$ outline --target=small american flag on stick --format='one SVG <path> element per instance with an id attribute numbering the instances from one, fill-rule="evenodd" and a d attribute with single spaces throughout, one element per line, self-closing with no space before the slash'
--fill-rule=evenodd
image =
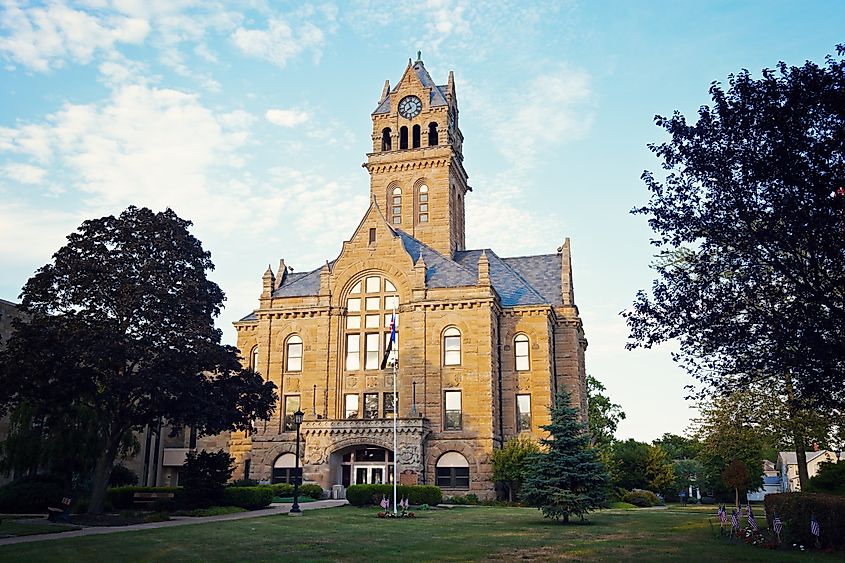
<path id="1" fill-rule="evenodd" d="M 818 538 L 820 535 L 820 526 L 814 514 L 811 515 L 810 528 L 811 534 Z"/>
<path id="2" fill-rule="evenodd" d="M 747 505 L 747 522 L 749 527 L 755 532 L 759 531 L 756 521 L 749 502 Z"/>
<path id="3" fill-rule="evenodd" d="M 737 529 L 737 531 L 740 527 L 740 514 L 738 510 L 734 509 L 732 509 L 732 529 Z"/>

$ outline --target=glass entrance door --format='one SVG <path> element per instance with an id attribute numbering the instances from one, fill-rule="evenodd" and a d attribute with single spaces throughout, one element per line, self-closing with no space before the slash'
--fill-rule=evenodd
<path id="1" fill-rule="evenodd" d="M 384 483 L 385 467 L 384 465 L 365 465 L 355 464 L 353 475 L 354 473 L 355 480 L 354 484 L 380 484 Z"/>

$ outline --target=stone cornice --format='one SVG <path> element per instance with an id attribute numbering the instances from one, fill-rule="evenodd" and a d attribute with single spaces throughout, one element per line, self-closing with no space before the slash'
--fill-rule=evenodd
<path id="1" fill-rule="evenodd" d="M 302 422 L 301 431 L 304 437 L 330 436 L 334 439 L 353 437 L 359 436 L 363 438 L 370 435 L 393 434 L 393 419 L 361 419 L 343 420 L 326 420 L 306 421 Z M 398 434 L 414 435 L 424 437 L 431 431 L 430 422 L 425 418 L 411 418 L 405 419 L 399 418 L 397 425 Z"/>

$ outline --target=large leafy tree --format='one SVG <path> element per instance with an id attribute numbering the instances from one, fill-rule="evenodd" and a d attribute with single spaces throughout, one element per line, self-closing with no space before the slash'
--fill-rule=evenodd
<path id="1" fill-rule="evenodd" d="M 588 423 L 591 440 L 591 446 L 598 448 L 602 453 L 603 458 L 608 459 L 618 425 L 626 416 L 620 405 L 613 403 L 607 394 L 605 386 L 597 379 L 591 375 L 587 375 L 588 411 Z"/>
<path id="2" fill-rule="evenodd" d="M 520 497 L 526 502 L 541 509 L 545 517 L 568 522 L 571 515 L 582 517 L 590 510 L 599 506 L 604 502 L 608 478 L 604 465 L 599 459 L 596 450 L 589 447 L 590 438 L 585 425 L 579 422 L 577 409 L 571 406 L 569 394 L 565 390 L 557 396 L 551 411 L 551 424 L 541 427 L 549 432 L 549 437 L 540 441 L 547 451 L 530 455 L 528 469 Z"/>
<path id="3" fill-rule="evenodd" d="M 659 250 L 653 266 L 658 274 L 650 293 L 639 291 L 632 310 L 625 313 L 631 333 L 630 347 L 649 346 L 676 338 L 680 345 L 676 359 L 703 384 L 698 391 L 728 394 L 758 381 L 771 382 L 783 389 L 789 418 L 810 410 L 840 408 L 845 404 L 845 59 L 845 46 L 837 47 L 839 58 L 828 57 L 824 66 L 809 62 L 798 68 L 781 63 L 755 80 L 747 70 L 730 76 L 727 91 L 717 82 L 709 88 L 713 106 L 702 106 L 693 125 L 677 111 L 670 117 L 656 116 L 656 123 L 671 136 L 666 142 L 649 146 L 662 161 L 664 174 L 643 173 L 643 178 L 652 195 L 647 205 L 632 212 L 648 216 Z M 808 438 L 797 430 L 792 440 L 801 462 Z"/>
<path id="4" fill-rule="evenodd" d="M 648 444 L 631 439 L 614 442 L 612 450 L 612 474 L 614 486 L 628 490 L 636 489 L 647 489 L 649 485 L 646 472 L 650 449 Z"/>
<path id="5" fill-rule="evenodd" d="M 22 308 L 30 320 L 18 323 L 0 360 L 3 384 L 0 388 L 0 404 L 4 407 L 29 404 L 34 417 L 61 420 L 81 411 L 94 423 L 97 454 L 90 511 L 101 512 L 110 471 L 127 433 L 164 419 L 176 426 L 188 424 L 204 434 L 248 428 L 252 420 L 269 418 L 276 400 L 274 386 L 252 371 L 242 369 L 235 347 L 221 345 L 221 333 L 213 324 L 225 297 L 218 286 L 207 279 L 206 272 L 214 268 L 209 254 L 188 230 L 191 224 L 169 210 L 157 213 L 145 208 L 130 207 L 118 217 L 111 216 L 85 221 L 53 257 L 53 262 L 41 267 L 22 289 Z"/>
<path id="6" fill-rule="evenodd" d="M 539 452 L 540 448 L 536 442 L 527 436 L 519 436 L 507 440 L 501 449 L 494 449 L 491 460 L 493 465 L 493 479 L 503 485 L 507 490 L 509 501 L 513 502 L 521 487 L 528 469 L 528 463 L 531 455 Z"/>

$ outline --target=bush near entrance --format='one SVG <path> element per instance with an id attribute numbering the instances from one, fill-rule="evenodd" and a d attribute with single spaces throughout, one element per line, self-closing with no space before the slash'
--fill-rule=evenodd
<path id="1" fill-rule="evenodd" d="M 823 547 L 845 548 L 845 497 L 823 494 L 799 492 L 801 493 L 779 493 L 766 495 L 764 501 L 766 515 L 770 529 L 776 513 L 784 523 L 781 538 L 785 544 L 796 543 L 811 546 L 815 544 L 815 536 L 811 535 L 810 526 L 811 516 L 815 515 L 820 527 L 819 541 Z"/>
<path id="2" fill-rule="evenodd" d="M 392 503 L 393 493 L 393 485 L 387 484 L 374 485 L 352 485 L 347 488 L 346 495 L 348 502 L 355 506 L 377 505 L 385 495 Z M 424 485 L 398 485 L 397 494 L 400 499 L 407 498 L 410 504 L 415 505 L 427 504 L 436 505 L 442 501 L 442 493 L 439 487 Z"/>
<path id="3" fill-rule="evenodd" d="M 235 506 L 251 510 L 255 510 L 269 506 L 274 496 L 273 490 L 257 486 L 255 487 L 229 487 L 225 488 L 222 495 L 221 504 L 224 506 Z"/>

